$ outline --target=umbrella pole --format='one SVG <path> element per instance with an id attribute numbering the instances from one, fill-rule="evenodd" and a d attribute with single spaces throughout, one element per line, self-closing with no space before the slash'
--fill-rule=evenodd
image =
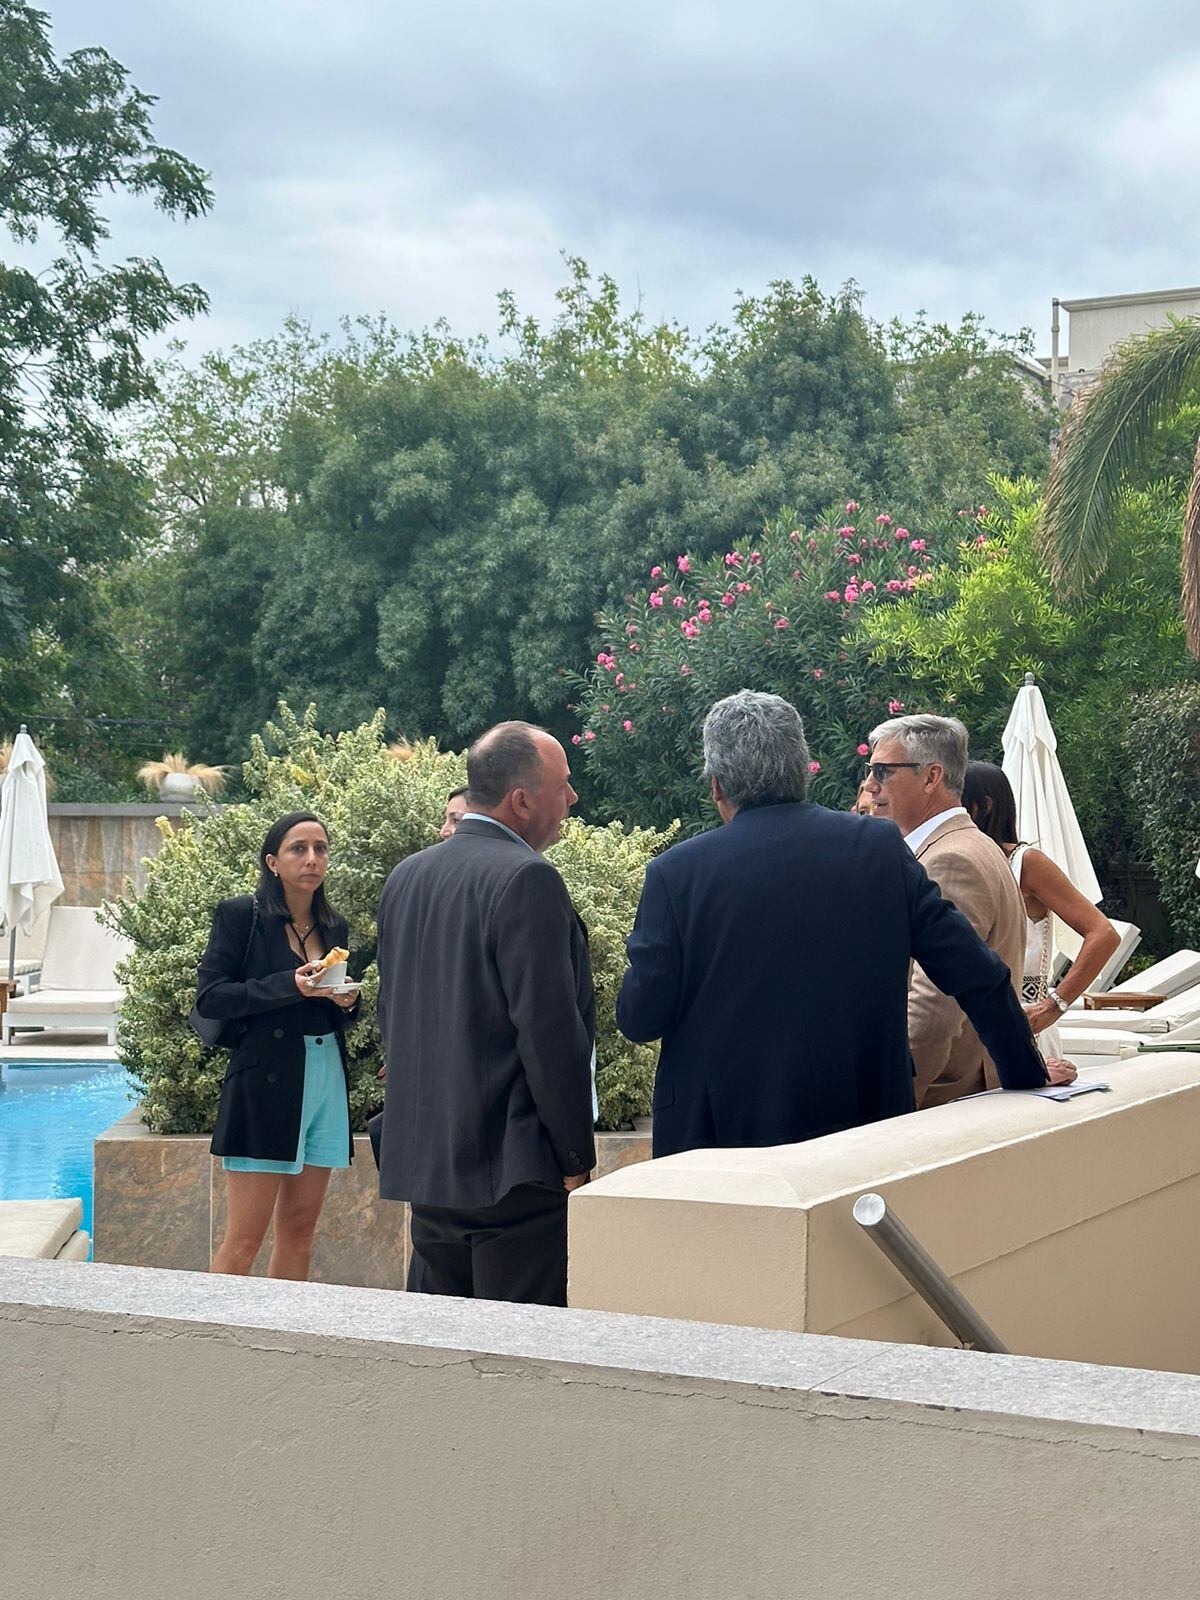
<path id="1" fill-rule="evenodd" d="M 15 924 L 10 931 L 9 946 L 8 977 L 10 982 L 14 979 L 15 969 L 15 951 L 17 931 Z"/>

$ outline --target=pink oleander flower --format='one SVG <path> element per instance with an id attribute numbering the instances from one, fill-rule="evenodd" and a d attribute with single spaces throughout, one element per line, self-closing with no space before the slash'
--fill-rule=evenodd
<path id="1" fill-rule="evenodd" d="M 856 566 L 861 564 L 862 560 L 862 556 L 856 552 L 850 552 L 847 557 L 848 564 Z"/>
<path id="2" fill-rule="evenodd" d="M 916 538 L 910 541 L 909 548 L 914 551 L 920 553 L 924 552 L 926 548 L 926 543 L 924 539 Z"/>
<path id="3" fill-rule="evenodd" d="M 807 549 L 811 553 L 816 553 L 819 547 L 818 541 L 815 537 L 810 535 L 806 542 Z"/>
<path id="4" fill-rule="evenodd" d="M 851 585 L 845 590 L 844 599 L 846 603 L 852 605 L 856 603 L 859 597 L 859 592 L 856 586 Z"/>
<path id="5" fill-rule="evenodd" d="M 819 681 L 824 677 L 824 669 L 818 668 L 812 670 L 811 676 L 816 680 Z"/>
<path id="6" fill-rule="evenodd" d="M 572 744 L 578 746 L 581 742 L 581 736 L 578 734 L 573 734 L 571 740 Z"/>
<path id="7" fill-rule="evenodd" d="M 735 551 L 726 554 L 724 558 L 724 564 L 726 568 L 735 568 L 741 565 L 743 558 L 739 552 Z"/>
<path id="8" fill-rule="evenodd" d="M 690 559 L 685 555 L 677 556 L 676 564 L 680 573 L 688 573 L 691 569 Z"/>
<path id="9" fill-rule="evenodd" d="M 681 665 L 680 670 L 681 675 L 689 675 L 693 669 L 687 664 L 685 663 Z"/>
<path id="10" fill-rule="evenodd" d="M 904 587 L 902 580 L 892 579 L 887 581 L 886 586 L 886 590 L 890 593 L 895 593 L 901 591 Z"/>
<path id="11" fill-rule="evenodd" d="M 857 532 L 855 526 L 846 525 L 838 529 L 838 535 L 839 539 L 846 540 L 856 536 Z"/>
<path id="12" fill-rule="evenodd" d="M 625 630 L 626 634 L 631 637 L 638 632 L 638 626 L 631 622 L 626 625 Z"/>
<path id="13" fill-rule="evenodd" d="M 651 569 L 650 576 L 654 579 L 660 578 L 663 574 L 663 569 L 660 565 L 656 565 Z"/>
<path id="14" fill-rule="evenodd" d="M 681 595 L 676 595 L 673 599 L 672 604 L 677 609 L 681 609 L 685 607 L 687 602 L 685 597 Z"/>
<path id="15" fill-rule="evenodd" d="M 898 539 L 907 539 L 909 536 L 909 529 L 902 527 L 898 527 L 895 531 L 895 537 Z"/>
<path id="16" fill-rule="evenodd" d="M 977 516 L 984 517 L 988 515 L 988 508 L 984 505 L 980 505 L 977 510 Z"/>
<path id="17" fill-rule="evenodd" d="M 865 743 L 859 743 L 856 748 L 856 752 L 859 757 L 867 757 L 870 753 L 870 746 Z"/>
<path id="18" fill-rule="evenodd" d="M 601 708 L 603 712 L 610 712 L 611 708 L 610 704 L 603 704 Z"/>
<path id="19" fill-rule="evenodd" d="M 614 682 L 619 686 L 624 682 L 624 674 L 618 671 L 615 676 Z"/>
<path id="20" fill-rule="evenodd" d="M 796 543 L 800 541 L 801 535 L 800 530 L 792 530 L 789 534 L 789 538 L 790 542 Z"/>
<path id="21" fill-rule="evenodd" d="M 625 731 L 629 734 L 633 729 L 633 725 L 631 720 L 625 719 L 622 724 Z"/>
<path id="22" fill-rule="evenodd" d="M 629 647 L 631 653 L 638 653 L 642 646 L 637 642 L 632 642 Z"/>
<path id="23" fill-rule="evenodd" d="M 774 622 L 774 627 L 778 630 L 785 629 L 790 626 L 788 619 L 785 617 L 780 617 Z"/>
<path id="24" fill-rule="evenodd" d="M 892 517 L 886 513 L 881 513 L 876 516 L 875 521 L 878 526 L 885 527 L 890 527 L 893 521 Z"/>
<path id="25" fill-rule="evenodd" d="M 726 592 L 721 596 L 720 605 L 727 608 L 733 606 L 736 602 L 736 596 L 731 592 Z"/>
<path id="26" fill-rule="evenodd" d="M 757 551 L 753 551 L 749 558 L 750 564 L 755 565 L 761 565 L 763 559 L 761 553 Z"/>
<path id="27" fill-rule="evenodd" d="M 736 593 L 746 593 L 751 590 L 751 586 L 750 582 L 740 581 L 735 585 Z"/>
<path id="28" fill-rule="evenodd" d="M 649 604 L 652 608 L 661 608 L 664 602 L 661 595 L 656 592 L 653 592 L 648 596 Z"/>
<path id="29" fill-rule="evenodd" d="M 583 737 L 585 741 L 592 742 L 595 740 L 596 736 L 595 732 L 590 729 L 585 730 Z"/>
<path id="30" fill-rule="evenodd" d="M 808 765 L 809 772 L 814 775 L 820 772 L 821 768 L 821 764 L 815 760 L 811 760 Z"/>
<path id="31" fill-rule="evenodd" d="M 987 535 L 981 533 L 973 540 L 975 548 L 980 549 L 984 548 L 988 544 L 988 539 Z"/>
<path id="32" fill-rule="evenodd" d="M 907 573 L 910 578 L 919 574 L 920 569 L 916 566 L 910 565 L 907 569 Z"/>
<path id="33" fill-rule="evenodd" d="M 845 511 L 847 515 L 852 515 L 860 509 L 859 503 L 852 499 L 845 502 Z"/>
<path id="34" fill-rule="evenodd" d="M 863 581 L 860 586 L 862 593 L 874 592 L 876 588 L 874 582 L 868 579 Z"/>
<path id="35" fill-rule="evenodd" d="M 896 699 L 893 699 L 888 701 L 888 707 L 889 715 L 893 716 L 903 712 L 904 708 L 904 703 Z"/>
<path id="36" fill-rule="evenodd" d="M 692 621 L 686 621 L 680 625 L 681 631 L 686 638 L 694 638 L 698 636 L 699 629 Z"/>
<path id="37" fill-rule="evenodd" d="M 793 569 L 792 575 L 793 580 L 799 581 L 802 577 L 802 571 L 799 569 Z"/>
<path id="38" fill-rule="evenodd" d="M 836 590 L 825 592 L 824 597 L 827 601 L 840 602 L 842 598 L 840 591 Z"/>

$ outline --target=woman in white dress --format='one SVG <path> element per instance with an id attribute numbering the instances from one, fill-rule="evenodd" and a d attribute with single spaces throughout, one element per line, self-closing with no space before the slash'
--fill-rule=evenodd
<path id="1" fill-rule="evenodd" d="M 1107 917 L 1081 894 L 1045 853 L 1017 839 L 1016 805 L 1011 786 L 1001 767 L 976 760 L 968 764 L 962 802 L 978 827 L 996 842 L 1005 853 L 1022 894 L 1028 920 L 1022 991 L 1023 1004 L 1044 1059 L 1062 1060 L 1062 1042 L 1056 1025 L 1062 1013 L 1087 990 L 1116 948 L 1120 938 Z M 1050 984 L 1054 945 L 1053 925 L 1057 916 L 1084 941 L 1069 971 L 1057 987 Z"/>

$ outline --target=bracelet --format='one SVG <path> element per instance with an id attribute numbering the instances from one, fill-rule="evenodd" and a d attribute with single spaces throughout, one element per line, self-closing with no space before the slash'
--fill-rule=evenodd
<path id="1" fill-rule="evenodd" d="M 1056 988 L 1050 987 L 1047 992 L 1047 997 L 1054 1003 L 1060 1014 L 1064 1014 L 1069 1008 L 1070 1003 L 1064 1000 L 1059 994 Z"/>

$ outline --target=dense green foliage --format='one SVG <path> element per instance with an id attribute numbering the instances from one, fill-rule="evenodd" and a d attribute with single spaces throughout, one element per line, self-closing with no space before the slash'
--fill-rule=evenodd
<path id="1" fill-rule="evenodd" d="M 338 736 L 321 734 L 312 708 L 299 720 L 284 705 L 263 739 L 256 736 L 244 776 L 250 799 L 173 830 L 164 822 L 163 848 L 149 863 L 145 893 L 121 898 L 106 912 L 107 921 L 135 944 L 120 973 L 128 991 L 118 1024 L 119 1055 L 142 1093 L 143 1118 L 157 1132 L 194 1132 L 212 1129 L 227 1053 L 205 1051 L 185 1021 L 195 999 L 196 974 L 218 899 L 249 891 L 258 879 L 258 848 L 274 819 L 296 809 L 310 809 L 327 821 L 332 846 L 328 893 L 350 923 L 351 973 L 364 981 L 362 1017 L 350 1037 L 352 1115 L 357 1128 L 382 1099 L 379 1040 L 376 1028 L 375 910 L 384 881 L 398 860 L 435 842 L 446 795 L 464 781 L 463 756 L 440 753 L 431 741 L 392 751 L 383 742 L 383 713 Z M 615 1031 L 615 1000 L 625 962 L 624 951 L 648 859 L 669 840 L 667 834 L 570 822 L 553 856 L 588 927 L 597 992 L 598 1076 L 602 1127 L 648 1112 L 656 1050 L 628 1043 Z"/>
<path id="2" fill-rule="evenodd" d="M 782 694 L 801 709 L 813 758 L 812 798 L 836 805 L 846 804 L 861 771 L 868 731 L 898 708 L 903 673 L 880 668 L 860 637 L 859 615 L 891 607 L 929 581 L 935 551 L 950 537 L 947 528 L 909 527 L 889 513 L 850 501 L 839 504 L 807 529 L 786 516 L 753 538 L 701 564 L 686 551 L 663 550 L 636 597 L 616 615 L 603 619 L 603 643 L 582 695 L 583 730 L 573 736 L 592 788 L 610 814 L 661 824 L 677 816 L 692 831 L 714 820 L 701 773 L 701 724 L 713 701 L 744 686 Z"/>
<path id="3" fill-rule="evenodd" d="M 1192 683 L 1141 696 L 1135 701 L 1125 738 L 1124 756 L 1145 859 L 1152 863 L 1177 946 L 1200 949 L 1200 887 L 1195 870 L 1200 857 L 1200 684 Z"/>
<path id="4" fill-rule="evenodd" d="M 1050 419 L 1028 395 L 1009 358 L 969 317 L 960 328 L 879 329 L 865 318 L 853 287 L 828 297 L 809 280 L 739 301 L 731 325 L 697 338 L 675 325 L 650 326 L 622 308 L 616 286 L 573 260 L 555 319 L 543 328 L 502 295 L 498 344 L 459 341 L 443 328 L 406 339 L 381 323 L 348 327 L 335 345 L 290 324 L 280 337 L 204 361 L 197 370 L 169 362 L 137 440 L 156 487 L 156 513 L 173 538 L 159 565 L 156 671 L 187 719 L 189 754 L 209 760 L 236 759 L 277 696 L 317 697 L 332 726 L 345 726 L 384 704 L 392 728 L 459 743 L 501 716 L 529 716 L 569 734 L 568 700 L 597 643 L 595 612 L 618 607 L 664 547 L 707 559 L 787 506 L 809 520 L 849 483 L 863 496 L 899 486 L 931 516 L 949 486 L 970 501 L 983 493 L 989 470 L 1042 471 Z"/>
<path id="5" fill-rule="evenodd" d="M 206 305 L 198 286 L 173 284 L 156 260 L 105 261 L 108 228 L 98 206 L 113 191 L 143 196 L 170 216 L 196 217 L 211 203 L 204 173 L 151 137 L 151 98 L 131 85 L 124 68 L 102 49 L 85 49 L 57 61 L 48 38 L 48 17 L 19 0 L 0 0 L 0 223 L 16 259 L 0 263 L 0 698 L 0 723 L 52 712 L 63 721 L 50 727 L 50 743 L 77 738 L 80 717 L 95 710 L 118 714 L 156 699 L 154 682 L 145 674 L 135 638 L 118 638 L 112 628 L 113 574 L 153 533 L 141 474 L 114 433 L 114 417 L 152 393 L 152 379 L 140 346 L 146 338 Z"/>

